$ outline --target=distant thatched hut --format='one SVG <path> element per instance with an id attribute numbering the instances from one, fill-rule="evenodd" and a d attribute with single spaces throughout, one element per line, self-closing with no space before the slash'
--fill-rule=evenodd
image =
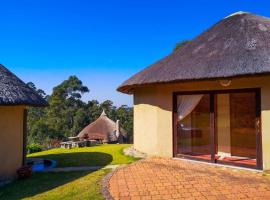
<path id="1" fill-rule="evenodd" d="M 26 146 L 26 136 L 27 134 L 26 129 L 27 113 L 26 106 L 47 106 L 47 102 L 34 91 L 30 88 L 22 81 L 2 65 L 0 63 L 0 157 L 1 161 L 0 170 L 0 182 L 10 179 L 14 178 L 16 175 L 16 170 L 20 167 L 25 164 Z"/>
<path id="2" fill-rule="evenodd" d="M 106 113 L 103 111 L 99 118 L 95 121 L 84 128 L 78 135 L 79 139 L 80 138 L 88 137 L 91 140 L 99 140 L 103 142 L 104 143 L 123 143 L 127 138 L 127 133 L 124 129 L 120 127 L 119 123 L 119 119 L 115 122 L 107 117 Z"/>

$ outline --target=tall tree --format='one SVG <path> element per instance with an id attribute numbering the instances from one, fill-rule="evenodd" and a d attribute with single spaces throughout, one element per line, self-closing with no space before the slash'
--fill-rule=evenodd
<path id="1" fill-rule="evenodd" d="M 60 132 L 58 133 L 67 136 L 73 136 L 77 134 L 73 132 L 74 120 L 74 116 L 76 116 L 76 112 L 85 104 L 81 99 L 83 93 L 89 92 L 88 88 L 81 83 L 83 82 L 75 76 L 71 76 L 53 89 L 53 92 L 49 99 L 50 108 L 48 112 L 48 121 L 51 127 Z"/>
<path id="2" fill-rule="evenodd" d="M 127 131 L 128 135 L 128 140 L 131 144 L 133 141 L 133 108 L 129 107 L 125 105 L 121 105 L 116 111 L 117 116 L 116 117 L 120 122 L 121 127 Z"/>
<path id="3" fill-rule="evenodd" d="M 101 109 L 105 111 L 109 118 L 110 118 L 115 121 L 116 121 L 116 107 L 114 106 L 112 101 L 110 100 L 106 100 L 100 104 L 100 107 L 103 108 Z"/>
<path id="4" fill-rule="evenodd" d="M 92 101 L 88 101 L 87 105 L 85 106 L 87 106 L 87 110 L 89 115 L 89 123 L 92 122 L 99 117 L 102 111 L 102 108 L 100 106 L 98 101 L 96 100 L 90 100 Z"/>
<path id="5" fill-rule="evenodd" d="M 27 126 L 28 132 L 28 140 L 30 143 L 34 143 L 38 141 L 41 141 L 44 135 L 47 134 L 47 131 L 44 131 L 44 128 L 39 127 L 42 126 L 44 127 L 45 123 L 44 120 L 43 120 L 46 114 L 46 109 L 37 107 L 29 107 L 28 110 Z M 41 89 L 37 89 L 34 83 L 30 82 L 27 83 L 28 87 L 29 87 L 34 90 L 41 96 L 45 99 L 47 98 L 47 97 L 46 93 L 42 90 Z"/>

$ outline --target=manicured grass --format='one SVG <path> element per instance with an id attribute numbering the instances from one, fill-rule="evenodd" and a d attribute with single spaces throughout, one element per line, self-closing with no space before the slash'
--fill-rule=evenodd
<path id="1" fill-rule="evenodd" d="M 123 149 L 130 146 L 129 144 L 106 144 L 104 145 L 89 147 L 80 148 L 66 149 L 59 148 L 40 152 L 27 155 L 30 157 L 36 157 L 50 159 L 57 161 L 57 167 L 63 167 L 86 166 L 105 166 L 109 164 L 128 164 L 138 159 L 131 157 L 123 155 Z"/>
<path id="2" fill-rule="evenodd" d="M 18 180 L 5 186 L 0 189 L 0 200 L 17 200 L 21 199 L 28 200 L 63 200 L 61 199 L 70 200 L 97 200 L 104 199 L 100 191 L 101 187 L 100 182 L 103 176 L 111 170 L 100 169 L 100 170 L 93 172 L 85 172 L 81 171 L 73 172 L 61 172 L 55 173 L 51 172 L 41 173 L 35 173 L 31 178 L 24 180 Z M 107 145 L 103 145 L 91 147 L 69 149 L 53 149 L 28 155 L 28 157 L 37 157 L 57 160 L 57 167 L 92 166 L 104 166 L 110 164 L 128 164 L 138 159 L 123 155 L 123 149 L 131 145 L 126 144 L 111 144 Z"/>
<path id="3" fill-rule="evenodd" d="M 31 178 L 24 180 L 18 180 L 1 188 L 0 189 L 0 200 L 17 200 L 21 199 L 28 200 L 63 200 L 61 199 L 70 200 L 88 200 L 97 200 L 104 199 L 100 192 L 101 188 L 100 181 L 104 175 L 111 170 L 99 170 L 94 172 L 69 172 L 47 173 L 38 173 L 34 174 Z"/>

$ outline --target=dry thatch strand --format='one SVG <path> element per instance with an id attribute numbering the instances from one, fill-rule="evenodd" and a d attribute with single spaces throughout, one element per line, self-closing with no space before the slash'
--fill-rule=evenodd
<path id="1" fill-rule="evenodd" d="M 47 106 L 48 104 L 45 100 L 32 89 L 29 87 L 21 80 L 15 75 L 2 65 L 0 63 L 0 105 L 21 105 L 42 106 Z"/>
<path id="2" fill-rule="evenodd" d="M 252 14 L 242 12 L 238 12 L 227 17 L 222 20 L 181 48 L 136 74 L 123 83 L 117 90 L 124 93 L 133 93 L 134 88 L 140 86 L 149 84 L 166 83 L 185 81 L 200 80 L 222 78 L 227 78 L 239 76 L 247 76 L 265 74 L 270 74 L 270 19 Z"/>

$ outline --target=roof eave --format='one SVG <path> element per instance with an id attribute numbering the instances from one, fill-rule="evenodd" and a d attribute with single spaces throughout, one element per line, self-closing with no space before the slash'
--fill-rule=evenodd
<path id="1" fill-rule="evenodd" d="M 254 77 L 258 77 L 268 75 L 270 75 L 270 72 L 263 72 L 261 73 L 245 74 L 241 74 L 232 76 L 214 77 L 210 77 L 194 79 L 189 79 L 175 80 L 159 82 L 151 82 L 140 84 L 126 85 L 122 85 L 117 88 L 117 91 L 122 93 L 129 94 L 129 95 L 134 94 L 134 90 L 137 88 L 141 88 L 144 87 L 161 85 L 166 84 L 184 83 L 188 82 L 205 81 L 211 81 L 228 79 L 243 78 Z"/>
<path id="2" fill-rule="evenodd" d="M 44 105 L 46 104 L 38 104 L 24 103 L 6 103 L 4 104 L 0 104 L 0 106 L 22 106 L 37 107 L 47 107 L 50 105 L 48 104 Z"/>

